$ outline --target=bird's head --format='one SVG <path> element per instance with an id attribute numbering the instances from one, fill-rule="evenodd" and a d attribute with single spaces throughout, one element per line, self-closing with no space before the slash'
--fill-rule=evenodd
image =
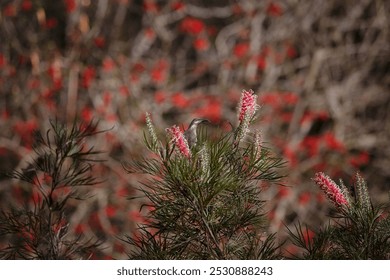
<path id="1" fill-rule="evenodd" d="M 193 119 L 189 126 L 189 128 L 193 127 L 193 126 L 197 127 L 196 126 L 203 123 L 210 123 L 210 121 L 206 119 L 198 118 L 194 118 L 196 119 Z"/>

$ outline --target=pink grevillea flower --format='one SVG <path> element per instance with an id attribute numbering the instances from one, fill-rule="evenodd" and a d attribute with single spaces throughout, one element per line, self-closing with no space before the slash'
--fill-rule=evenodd
<path id="1" fill-rule="evenodd" d="M 238 107 L 239 121 L 242 122 L 243 120 L 248 118 L 250 120 L 253 115 L 255 114 L 257 107 L 256 101 L 257 97 L 257 95 L 250 89 L 249 91 L 243 90 L 242 93 L 239 105 Z"/>
<path id="2" fill-rule="evenodd" d="M 179 149 L 181 154 L 182 154 L 188 158 L 192 157 L 191 156 L 191 152 L 188 143 L 179 127 L 175 125 L 171 127 L 166 129 L 166 130 L 172 139 L 172 140 L 176 145 Z"/>
<path id="3" fill-rule="evenodd" d="M 250 91 L 243 90 L 238 108 L 238 113 L 239 125 L 237 129 L 235 139 L 235 143 L 238 144 L 246 135 L 249 131 L 249 126 L 250 122 L 256 111 L 258 107 L 256 103 L 257 97 L 258 96 L 254 94 L 253 90 L 248 90 Z"/>
<path id="4" fill-rule="evenodd" d="M 328 198 L 330 200 L 334 203 L 336 207 L 340 208 L 344 206 L 349 206 L 348 198 L 343 193 L 341 189 L 334 181 L 330 179 L 330 177 L 326 175 L 322 172 L 318 172 L 313 179 L 318 186 L 324 191 Z"/>

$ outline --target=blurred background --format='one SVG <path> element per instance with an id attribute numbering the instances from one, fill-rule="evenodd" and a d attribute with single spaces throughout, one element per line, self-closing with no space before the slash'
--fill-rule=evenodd
<path id="1" fill-rule="evenodd" d="M 259 95 L 260 117 L 253 127 L 261 129 L 265 144 L 286 160 L 284 186 L 264 186 L 264 199 L 268 200 L 268 215 L 270 219 L 270 232 L 278 232 L 280 242 L 286 234 L 285 225 L 292 227 L 297 221 L 314 226 L 323 225 L 331 211 L 331 206 L 310 179 L 319 171 L 323 171 L 335 179 L 342 178 L 347 186 L 353 186 L 356 170 L 366 179 L 374 203 L 387 202 L 390 184 L 390 2 L 385 0 L 288 0 L 284 1 L 254 0 L 187 0 L 110 0 L 0 0 L 0 173 L 0 210 L 32 202 L 33 191 L 30 186 L 5 178 L 4 172 L 23 166 L 35 156 L 31 148 L 33 130 L 45 131 L 49 126 L 49 120 L 57 118 L 69 124 L 76 118 L 83 121 L 100 120 L 100 129 L 110 129 L 107 133 L 98 135 L 88 143 L 105 152 L 103 156 L 106 161 L 95 167 L 95 174 L 104 179 L 105 183 L 89 188 L 93 196 L 85 201 L 70 202 L 69 217 L 71 233 L 102 239 L 104 247 L 91 258 L 126 258 L 125 247 L 117 237 L 133 233 L 136 223 L 144 221 L 137 203 L 125 199 L 135 191 L 139 178 L 126 174 L 120 163 L 146 153 L 142 138 L 145 125 L 145 112 L 149 112 L 158 132 L 164 137 L 166 127 L 176 124 L 186 128 L 193 117 L 203 117 L 218 125 L 237 124 L 236 109 L 242 89 L 252 89 Z"/>

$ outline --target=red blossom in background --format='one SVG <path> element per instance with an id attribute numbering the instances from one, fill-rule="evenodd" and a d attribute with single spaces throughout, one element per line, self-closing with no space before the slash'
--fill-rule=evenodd
<path id="1" fill-rule="evenodd" d="M 188 143 L 179 127 L 175 125 L 170 128 L 167 128 L 166 130 L 170 136 L 172 140 L 179 149 L 180 153 L 188 158 L 192 157 L 191 156 L 191 151 L 190 151 Z"/>
<path id="2" fill-rule="evenodd" d="M 53 83 L 54 90 L 59 90 L 62 86 L 62 76 L 60 62 L 56 61 L 49 66 L 48 73 Z"/>
<path id="3" fill-rule="evenodd" d="M 268 6 L 266 12 L 271 16 L 277 17 L 282 15 L 283 13 L 283 11 L 280 5 L 274 2 L 271 2 Z"/>
<path id="4" fill-rule="evenodd" d="M 3 10 L 4 15 L 10 17 L 14 17 L 16 14 L 16 8 L 14 4 L 8 4 Z"/>
<path id="5" fill-rule="evenodd" d="M 154 32 L 153 28 L 147 28 L 144 33 L 146 38 L 150 39 L 154 39 L 156 35 L 155 30 Z"/>
<path id="6" fill-rule="evenodd" d="M 129 211 L 128 215 L 130 220 L 135 222 L 138 223 L 145 223 L 146 221 L 145 217 L 141 215 L 142 214 L 138 211 L 131 210 L 133 211 Z"/>
<path id="7" fill-rule="evenodd" d="M 260 103 L 264 105 L 268 105 L 272 107 L 275 110 L 279 109 L 282 104 L 282 101 L 280 97 L 280 94 L 276 92 L 269 92 L 261 94 L 260 99 Z"/>
<path id="8" fill-rule="evenodd" d="M 136 62 L 132 67 L 132 71 L 137 73 L 139 74 L 143 73 L 146 69 L 145 65 L 143 64 L 145 63 L 140 62 Z"/>
<path id="9" fill-rule="evenodd" d="M 338 140 L 332 132 L 328 132 L 323 135 L 323 138 L 325 142 L 329 149 L 336 151 L 344 152 L 345 150 L 345 146 L 342 142 Z"/>
<path id="10" fill-rule="evenodd" d="M 94 79 L 96 75 L 96 71 L 94 67 L 90 66 L 87 66 L 83 72 L 82 74 L 82 78 L 81 85 L 85 88 L 89 88 L 91 84 L 93 79 Z"/>
<path id="11" fill-rule="evenodd" d="M 300 148 L 303 150 L 307 151 L 308 156 L 310 157 L 317 156 L 319 152 L 319 148 L 321 140 L 322 139 L 318 136 L 308 136 L 304 138 L 300 144 Z"/>
<path id="12" fill-rule="evenodd" d="M 76 0 L 64 0 L 66 5 L 66 9 L 68 13 L 69 13 L 73 12 L 76 8 L 77 4 L 76 5 Z"/>
<path id="13" fill-rule="evenodd" d="M 286 159 L 287 159 L 288 163 L 291 167 L 296 167 L 298 163 L 298 158 L 296 153 L 295 150 L 288 146 L 285 146 L 283 149 L 283 154 Z"/>
<path id="14" fill-rule="evenodd" d="M 130 94 L 128 87 L 124 85 L 122 85 L 121 87 L 120 85 L 119 91 L 120 95 L 124 97 L 128 97 Z"/>
<path id="15" fill-rule="evenodd" d="M 296 93 L 290 92 L 285 92 L 282 96 L 283 101 L 288 105 L 294 105 L 298 102 L 299 98 Z"/>
<path id="16" fill-rule="evenodd" d="M 6 59 L 2 53 L 0 53 L 0 69 L 4 67 L 6 64 Z"/>
<path id="17" fill-rule="evenodd" d="M 104 47 L 106 42 L 104 37 L 100 36 L 99 36 L 95 38 L 94 37 L 94 41 L 95 45 L 99 48 L 103 48 Z"/>
<path id="18" fill-rule="evenodd" d="M 41 83 L 40 84 L 40 80 L 36 79 L 30 79 L 28 82 L 28 86 L 27 84 L 28 89 L 32 90 L 34 89 L 38 89 Z"/>
<path id="19" fill-rule="evenodd" d="M 359 155 L 354 155 L 349 158 L 349 162 L 353 167 L 358 168 L 364 166 L 368 164 L 370 160 L 370 156 L 368 152 L 364 151 L 363 151 L 358 154 Z"/>
<path id="20" fill-rule="evenodd" d="M 312 196 L 310 192 L 303 192 L 299 195 L 298 199 L 298 203 L 303 206 L 308 204 L 310 201 L 312 197 Z"/>
<path id="21" fill-rule="evenodd" d="M 243 57 L 248 53 L 249 49 L 249 44 L 247 43 L 239 43 L 234 47 L 233 52 L 233 53 L 237 58 L 241 58 Z"/>
<path id="22" fill-rule="evenodd" d="M 55 18 L 48 18 L 44 23 L 44 27 L 48 29 L 52 29 L 56 27 L 57 27 L 58 23 L 58 20 Z"/>
<path id="23" fill-rule="evenodd" d="M 109 72 L 113 70 L 115 66 L 115 62 L 110 58 L 105 58 L 103 61 L 102 68 L 103 66 L 104 71 Z"/>
<path id="24" fill-rule="evenodd" d="M 76 234 L 83 234 L 86 230 L 87 228 L 85 224 L 78 224 L 75 228 L 74 230 Z"/>
<path id="25" fill-rule="evenodd" d="M 291 193 L 290 189 L 284 186 L 279 186 L 279 189 L 277 193 L 277 196 L 279 199 L 288 197 Z"/>
<path id="26" fill-rule="evenodd" d="M 191 35 L 197 35 L 202 32 L 205 28 L 205 24 L 201 20 L 189 17 L 187 17 L 181 22 L 180 29 L 182 32 L 187 33 Z"/>
<path id="27" fill-rule="evenodd" d="M 206 104 L 200 108 L 195 111 L 194 114 L 196 116 L 201 116 L 204 118 L 208 119 L 213 122 L 218 122 L 221 120 L 222 110 L 221 104 L 220 100 L 219 100 L 215 98 L 207 98 L 206 100 Z"/>
<path id="28" fill-rule="evenodd" d="M 87 123 L 91 121 L 93 118 L 94 113 L 93 113 L 92 109 L 88 107 L 84 107 L 81 111 L 81 119 Z"/>
<path id="29" fill-rule="evenodd" d="M 204 51 L 208 49 L 209 47 L 209 42 L 205 39 L 201 38 L 197 38 L 197 40 L 196 38 L 193 44 L 195 49 L 199 51 Z"/>
<path id="30" fill-rule="evenodd" d="M 297 51 L 292 45 L 288 44 L 286 48 L 286 53 L 287 57 L 292 58 L 296 57 L 297 55 Z"/>
<path id="31" fill-rule="evenodd" d="M 2 110 L 4 111 L 1 111 L 0 115 L 0 119 L 4 121 L 8 120 L 10 116 L 9 112 L 6 110 Z"/>
<path id="32" fill-rule="evenodd" d="M 293 115 L 291 112 L 282 112 L 279 116 L 282 122 L 289 123 L 291 122 Z"/>
<path id="33" fill-rule="evenodd" d="M 155 102 L 158 104 L 159 104 L 163 103 L 166 99 L 166 93 L 163 91 L 156 91 L 154 97 Z"/>
<path id="34" fill-rule="evenodd" d="M 260 70 L 265 70 L 266 66 L 267 66 L 266 57 L 262 55 L 261 55 L 257 57 L 257 65 Z"/>
<path id="35" fill-rule="evenodd" d="M 167 60 L 161 59 L 156 62 L 151 71 L 151 77 L 152 81 L 158 84 L 164 83 L 166 80 L 169 73 L 168 72 L 169 64 Z"/>
<path id="36" fill-rule="evenodd" d="M 154 0 L 144 0 L 144 2 L 143 7 L 146 12 L 154 13 L 158 12 L 158 6 Z"/>
<path id="37" fill-rule="evenodd" d="M 174 106 L 178 108 L 184 109 L 185 108 L 189 105 L 189 101 L 186 97 L 182 92 L 175 92 L 171 97 L 171 101 Z"/>
<path id="38" fill-rule="evenodd" d="M 340 208 L 344 206 L 349 206 L 349 203 L 346 197 L 342 192 L 339 186 L 332 180 L 326 175 L 322 172 L 318 172 L 313 179 L 314 181 L 324 192 L 327 195 L 328 199 L 334 203 L 336 207 Z"/>
<path id="39" fill-rule="evenodd" d="M 29 0 L 24 0 L 22 3 L 21 8 L 22 10 L 27 11 L 31 10 L 33 5 L 32 6 L 32 2 Z"/>
<path id="40" fill-rule="evenodd" d="M 113 218 L 116 214 L 117 210 L 114 206 L 110 205 L 108 205 L 105 209 L 106 216 L 109 218 Z"/>
<path id="41" fill-rule="evenodd" d="M 172 10 L 175 10 L 176 11 L 185 9 L 185 4 L 181 1 L 176 1 L 172 3 L 171 6 Z"/>
<path id="42" fill-rule="evenodd" d="M 23 122 L 24 121 L 20 121 L 14 124 L 14 129 L 15 133 L 21 137 L 22 141 L 24 141 L 26 146 L 29 147 L 31 147 L 32 142 L 33 132 L 38 129 L 38 125 L 36 121 L 37 120 L 30 120 Z"/>

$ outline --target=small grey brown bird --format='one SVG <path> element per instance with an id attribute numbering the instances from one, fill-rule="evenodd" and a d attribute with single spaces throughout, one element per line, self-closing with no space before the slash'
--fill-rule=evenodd
<path id="1" fill-rule="evenodd" d="M 190 148 L 194 147 L 196 145 L 197 141 L 197 129 L 199 124 L 206 123 L 210 123 L 210 121 L 206 119 L 196 118 L 194 119 L 193 119 L 188 128 L 184 133 L 184 136 L 186 139 Z"/>

